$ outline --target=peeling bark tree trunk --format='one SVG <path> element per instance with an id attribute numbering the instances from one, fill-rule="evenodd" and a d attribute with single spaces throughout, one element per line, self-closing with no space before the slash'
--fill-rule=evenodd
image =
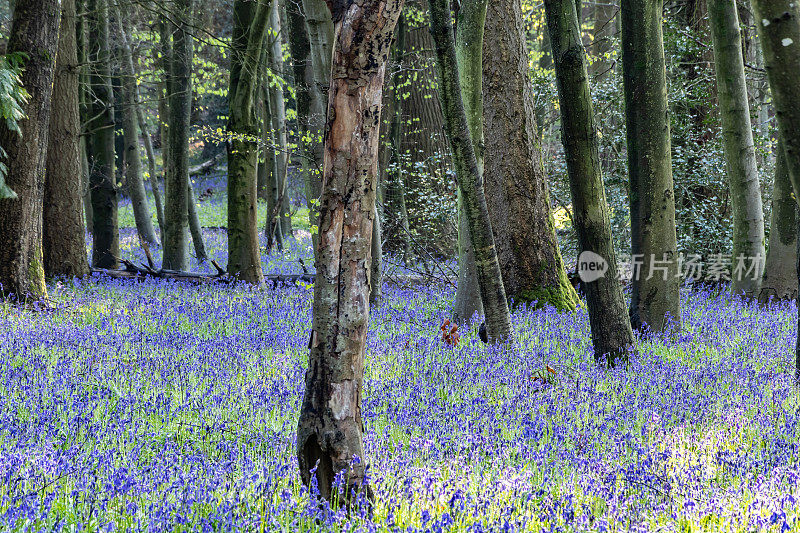
<path id="1" fill-rule="evenodd" d="M 168 169 L 165 182 L 166 194 L 166 205 L 165 216 L 166 230 L 163 242 L 163 268 L 184 271 L 188 268 L 189 176 L 188 148 L 191 112 L 193 38 L 187 27 L 190 23 L 192 14 L 192 0 L 176 0 L 175 5 L 175 16 L 181 26 L 172 26 L 173 39 L 167 88 L 169 102 L 168 155 Z"/>
<path id="2" fill-rule="evenodd" d="M 800 36 L 800 7 L 795 0 L 753 0 L 752 4 L 756 11 L 760 38 L 780 136 L 783 142 L 787 164 L 796 199 L 800 202 L 800 104 Z M 800 380 L 800 318 L 799 316 L 796 352 L 796 379 Z M 800 304 L 800 293 L 798 297 Z"/>
<path id="3" fill-rule="evenodd" d="M 22 107 L 26 117 L 19 122 L 21 134 L 8 128 L 5 121 L 0 121 L 0 144 L 6 152 L 7 184 L 18 196 L 0 200 L 0 295 L 13 295 L 17 298 L 47 298 L 44 274 L 42 244 L 42 210 L 52 91 L 58 42 L 59 21 L 61 13 L 60 2 L 56 0 L 17 0 L 6 53 L 25 53 L 24 70 L 21 77 L 23 85 L 31 97 Z"/>
<path id="4" fill-rule="evenodd" d="M 92 266 L 100 268 L 114 269 L 118 267 L 119 256 L 118 201 L 115 169 L 114 108 L 109 45 L 109 14 L 107 0 L 89 0 L 87 12 L 89 32 L 94 38 L 89 39 L 90 84 L 92 92 L 89 114 L 92 118 L 86 126 L 90 134 L 88 146 L 89 158 L 93 237 Z"/>
<path id="5" fill-rule="evenodd" d="M 445 0 L 429 0 L 431 11 L 431 33 L 436 44 L 439 78 L 439 95 L 445 119 L 445 129 L 451 148 L 458 184 L 463 196 L 475 258 L 481 297 L 485 312 L 487 333 L 490 340 L 499 341 L 507 339 L 511 334 L 510 316 L 493 237 L 491 223 L 484 194 L 482 176 L 479 170 L 463 103 L 449 1 Z M 481 76 L 480 70 L 474 75 Z"/>
<path id="6" fill-rule="evenodd" d="M 709 0 L 708 4 L 715 55 L 715 66 L 722 123 L 722 129 L 733 213 L 733 260 L 743 257 L 747 265 L 756 258 L 758 265 L 765 255 L 764 219 L 755 148 L 753 139 L 737 8 L 735 0 Z M 732 290 L 749 298 L 758 297 L 761 278 L 761 271 L 754 275 L 733 276 Z"/>
<path id="7" fill-rule="evenodd" d="M 769 243 L 759 301 L 765 304 L 770 298 L 783 299 L 794 299 L 798 293 L 798 280 L 797 275 L 798 253 L 797 244 L 798 231 L 797 202 L 792 196 L 792 185 L 789 177 L 785 151 L 779 142 L 775 171 Z"/>
<path id="8" fill-rule="evenodd" d="M 353 491 L 370 493 L 365 480 L 366 464 L 362 439 L 361 399 L 363 383 L 363 359 L 369 315 L 370 269 L 370 249 L 373 224 L 383 80 L 393 30 L 402 9 L 402 0 L 351 0 L 329 2 L 336 30 L 336 35 L 325 141 L 325 159 L 320 207 L 320 240 L 314 293 L 312 334 L 305 392 L 298 425 L 298 461 L 302 480 L 309 485 L 314 466 L 321 497 L 331 499 L 335 474 L 342 472 L 345 490 L 344 499 L 348 502 Z"/>
<path id="9" fill-rule="evenodd" d="M 633 344 L 633 335 L 620 282 L 617 277 L 616 257 L 613 245 L 610 218 L 601 171 L 598 140 L 584 51 L 574 0 L 546 0 L 545 5 L 560 102 L 563 141 L 572 196 L 574 222 L 578 235 L 580 251 L 594 253 L 605 259 L 609 267 L 604 276 L 589 282 L 582 282 L 587 301 L 595 358 L 598 362 L 613 365 L 617 357 L 627 355 L 627 351 Z"/>
<path id="10" fill-rule="evenodd" d="M 264 41 L 268 6 L 262 5 L 253 0 L 237 0 L 234 4 L 231 70 L 228 131 L 232 136 L 228 144 L 228 244 L 229 252 L 228 273 L 250 283 L 263 284 L 264 278 L 261 263 L 257 221 L 257 167 L 259 130 L 255 112 L 255 99 L 259 84 L 258 67 Z"/>
<path id="11" fill-rule="evenodd" d="M 43 220 L 43 249 L 45 273 L 49 276 L 83 277 L 89 272 L 82 211 L 83 174 L 80 145 L 81 124 L 79 110 L 78 60 L 76 36 L 76 12 L 74 0 L 62 0 L 62 9 L 48 140 Z"/>
<path id="12" fill-rule="evenodd" d="M 579 301 L 577 294 L 567 278 L 555 231 L 536 124 L 534 98 L 529 78 L 529 58 L 525 42 L 525 31 L 520 0 L 492 0 L 488 4 L 483 52 L 483 90 L 485 130 L 485 170 L 484 175 L 487 200 L 497 252 L 507 296 L 518 303 L 537 301 L 539 306 L 550 305 L 560 310 L 574 310 Z"/>
<path id="13" fill-rule="evenodd" d="M 143 181 L 141 159 L 139 149 L 139 141 L 138 120 L 136 111 L 138 103 L 138 89 L 132 53 L 127 33 L 123 23 L 121 10 L 116 6 L 115 15 L 122 54 L 120 59 L 121 69 L 123 102 L 121 107 L 123 128 L 125 172 L 125 182 L 132 204 L 136 228 L 142 239 L 150 245 L 158 245 L 158 240 L 155 234 Z"/>
<path id="14" fill-rule="evenodd" d="M 621 6 L 623 77 L 627 129 L 633 260 L 641 262 L 640 273 L 634 272 L 630 314 L 633 327 L 637 329 L 646 324 L 654 331 L 662 331 L 667 325 L 667 315 L 674 322 L 680 320 L 679 297 L 680 280 L 677 275 L 677 239 L 676 235 L 674 189 L 671 166 L 670 135 L 662 29 L 662 0 L 626 0 Z M 665 271 L 660 269 L 666 260 Z"/>

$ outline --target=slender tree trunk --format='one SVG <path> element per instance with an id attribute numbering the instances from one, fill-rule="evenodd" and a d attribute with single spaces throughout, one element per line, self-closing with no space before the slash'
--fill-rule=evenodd
<path id="1" fill-rule="evenodd" d="M 314 468 L 321 496 L 330 500 L 336 475 L 342 472 L 345 501 L 349 501 L 352 493 L 365 491 L 370 496 L 365 476 L 367 460 L 364 454 L 361 403 L 363 384 L 363 359 L 369 315 L 370 269 L 370 251 L 374 213 L 382 88 L 392 33 L 402 8 L 402 0 L 349 0 L 330 3 L 337 36 L 331 81 L 320 214 L 320 243 L 314 292 L 312 336 L 305 392 L 298 425 L 297 442 L 298 461 L 302 480 L 308 485 Z"/>
<path id="2" fill-rule="evenodd" d="M 279 180 L 277 153 L 275 149 L 277 133 L 274 128 L 275 123 L 272 119 L 274 101 L 272 97 L 270 88 L 265 84 L 263 88 L 264 116 L 263 126 L 265 133 L 263 140 L 266 154 L 264 170 L 267 198 L 267 218 L 265 222 L 264 232 L 267 239 L 267 249 L 270 253 L 276 246 L 278 250 L 283 250 L 283 233 L 280 221 L 281 212 L 281 184 Z"/>
<path id="3" fill-rule="evenodd" d="M 107 0 L 89 0 L 87 12 L 89 33 L 95 37 L 89 40 L 90 84 L 92 95 L 89 113 L 92 119 L 86 126 L 90 133 L 89 146 L 90 181 L 93 221 L 93 244 L 92 263 L 94 267 L 115 269 L 119 262 L 119 241 L 117 188 L 115 167 L 114 108 L 109 45 L 109 13 Z"/>
<path id="4" fill-rule="evenodd" d="M 714 48 L 719 104 L 721 112 L 723 136 L 730 188 L 734 223 L 733 234 L 733 259 L 738 262 L 742 257 L 748 265 L 754 260 L 760 265 L 765 255 L 764 218 L 755 149 L 752 132 L 736 0 L 708 0 L 708 4 Z M 733 275 L 732 290 L 749 298 L 758 297 L 762 272 L 756 272 L 752 275 Z"/>
<path id="5" fill-rule="evenodd" d="M 169 158 L 166 185 L 166 205 L 165 216 L 166 230 L 163 242 L 163 263 L 165 268 L 183 271 L 188 268 L 189 171 L 188 150 L 191 112 L 193 38 L 188 28 L 192 15 L 192 0 L 175 0 L 175 16 L 180 26 L 173 26 L 173 40 L 168 83 L 169 114 L 168 141 Z"/>
<path id="6" fill-rule="evenodd" d="M 191 176 L 188 180 L 187 202 L 188 208 L 188 223 L 196 257 L 201 264 L 208 259 L 202 235 L 202 230 L 197 209 L 197 201 L 194 192 Z"/>
<path id="7" fill-rule="evenodd" d="M 586 295 L 596 361 L 613 365 L 617 357 L 624 356 L 633 344 L 633 333 L 626 311 L 622 288 L 617 276 L 617 267 L 608 208 L 602 176 L 598 140 L 585 56 L 574 2 L 570 0 L 546 0 L 545 5 L 560 104 L 562 127 L 562 137 L 570 182 L 574 224 L 577 231 L 581 256 L 579 263 L 590 258 L 595 254 L 604 260 L 608 268 L 604 276 L 591 280 L 582 269 L 582 288 Z"/>
<path id="8" fill-rule="evenodd" d="M 600 82 L 613 73 L 613 63 L 607 56 L 612 50 L 613 43 L 612 39 L 617 30 L 616 19 L 619 10 L 615 3 L 610 0 L 600 0 L 595 6 L 594 12 L 592 52 L 596 58 L 590 67 L 590 72 L 597 82 Z"/>
<path id="9" fill-rule="evenodd" d="M 378 202 L 375 202 L 375 207 L 371 241 L 371 250 L 370 254 L 371 258 L 370 291 L 369 300 L 371 306 L 379 305 L 382 295 L 382 228 L 380 212 L 378 206 Z M 380 180 L 380 172 L 375 179 Z M 377 185 L 376 189 L 381 188 Z"/>
<path id="10" fill-rule="evenodd" d="M 574 310 L 580 299 L 567 278 L 555 231 L 536 123 L 534 98 L 529 78 L 529 57 L 525 42 L 525 30 L 520 0 L 494 0 L 488 3 L 485 45 L 483 49 L 483 92 L 486 139 L 485 185 L 493 232 L 507 296 L 518 303 L 537 301 L 539 306 L 550 305 L 560 310 Z"/>
<path id="11" fill-rule="evenodd" d="M 228 130 L 231 136 L 228 146 L 228 242 L 229 254 L 228 273 L 250 283 L 261 284 L 264 280 L 260 254 L 257 220 L 257 169 L 259 128 L 255 114 L 255 99 L 259 83 L 258 69 L 260 62 L 269 7 L 254 0 L 236 0 L 234 5 L 231 71 Z"/>
<path id="12" fill-rule="evenodd" d="M 641 264 L 638 272 L 633 273 L 630 317 L 633 327 L 637 329 L 646 324 L 654 331 L 662 331 L 667 325 L 668 315 L 674 323 L 680 320 L 679 281 L 677 269 L 677 242 L 675 220 L 674 190 L 671 167 L 670 135 L 662 31 L 662 0 L 626 0 L 621 7 L 623 72 L 627 129 L 632 235 L 632 261 Z"/>
<path id="13" fill-rule="evenodd" d="M 44 197 L 43 228 L 43 253 L 45 273 L 50 276 L 84 277 L 89 271 L 83 222 L 82 203 L 83 179 L 80 147 L 81 125 L 79 109 L 78 61 L 76 35 L 76 12 L 74 0 L 62 0 L 62 9 L 49 130 Z"/>
<path id="14" fill-rule="evenodd" d="M 783 299 L 794 299 L 798 292 L 798 281 L 796 269 L 798 262 L 797 244 L 798 230 L 798 205 L 792 194 L 792 185 L 789 177 L 785 151 L 779 142 L 776 163 L 770 228 L 769 247 L 766 257 L 764 273 L 759 300 L 765 304 L 770 298 Z"/>
<path id="15" fill-rule="evenodd" d="M 782 140 L 788 169 L 796 199 L 800 202 L 800 104 L 800 26 L 800 7 L 795 0 L 753 0 L 752 4 L 756 12 L 756 20 L 760 21 L 759 32 L 769 83 L 778 124 L 779 136 Z M 796 378 L 800 383 L 800 318 L 799 316 L 796 352 Z M 800 292 L 797 303 L 800 304 Z"/>
<path id="16" fill-rule="evenodd" d="M 148 170 L 156 211 L 160 233 L 163 235 L 165 230 L 163 202 L 158 181 L 158 175 L 156 171 L 156 159 L 151 136 L 144 118 L 141 106 L 137 104 L 136 112 L 139 128 L 143 136 L 148 164 Z"/>
<path id="17" fill-rule="evenodd" d="M 461 96 L 477 165 L 478 174 L 484 180 L 484 146 L 482 78 L 482 53 L 487 4 L 485 0 L 471 0 L 461 5 L 458 13 L 455 40 L 456 58 L 461 89 Z M 471 319 L 477 313 L 484 314 L 473 243 L 471 239 L 469 217 L 465 203 L 464 190 L 458 189 L 458 215 L 459 219 L 458 244 L 458 283 L 453 307 L 453 318 L 456 323 Z"/>
<path id="18" fill-rule="evenodd" d="M 487 333 L 490 340 L 503 340 L 511 336 L 510 316 L 493 237 L 491 225 L 483 189 L 483 181 L 473 146 L 462 94 L 449 2 L 445 0 L 429 0 L 431 11 L 431 32 L 436 44 L 439 78 L 439 93 L 445 120 L 445 129 L 450 145 L 459 186 L 463 195 L 471 239 L 473 245 L 479 286 L 486 318 Z M 480 77 L 482 72 L 478 69 L 473 75 Z"/>
<path id="19" fill-rule="evenodd" d="M 87 67 L 89 54 L 87 38 L 88 32 L 87 16 L 77 14 L 86 12 L 87 0 L 76 0 L 76 27 L 77 59 L 80 66 L 78 73 L 79 79 L 79 99 L 80 129 L 79 144 L 82 179 L 82 200 L 84 212 L 84 223 L 87 231 L 93 234 L 93 216 L 91 202 L 90 174 L 88 158 L 89 152 L 86 130 L 90 117 L 90 112 L 87 95 L 87 91 L 90 85 L 90 80 Z"/>
<path id="20" fill-rule="evenodd" d="M 139 234 L 144 241 L 151 245 L 157 245 L 158 243 L 152 221 L 142 176 L 142 168 L 139 147 L 139 134 L 137 113 L 138 99 L 138 90 L 132 52 L 127 34 L 119 7 L 115 7 L 115 16 L 118 27 L 118 34 L 122 56 L 120 57 L 123 101 L 121 106 L 124 142 L 125 180 L 127 190 L 131 199 L 136 227 Z"/>
<path id="21" fill-rule="evenodd" d="M 6 180 L 8 187 L 15 192 L 16 198 L 0 199 L 0 295 L 12 295 L 19 299 L 47 297 L 44 274 L 42 244 L 43 223 L 42 216 L 45 173 L 53 82 L 55 74 L 59 26 L 61 11 L 60 2 L 52 0 L 17 0 L 6 53 L 25 53 L 24 70 L 21 76 L 22 84 L 29 94 L 29 100 L 21 106 L 26 115 L 19 123 L 20 132 L 9 129 L 5 121 L 0 121 L 0 145 L 5 150 Z"/>
<path id="22" fill-rule="evenodd" d="M 282 86 L 270 82 L 267 87 L 270 103 L 270 115 L 275 147 L 274 165 L 272 171 L 275 176 L 274 180 L 277 184 L 280 204 L 278 220 L 281 228 L 281 234 L 285 237 L 292 237 L 292 232 L 287 180 L 288 162 L 288 149 L 285 102 Z M 273 0 L 269 24 L 267 59 L 271 72 L 275 75 L 283 77 L 282 40 L 282 33 L 279 4 L 279 0 Z"/>

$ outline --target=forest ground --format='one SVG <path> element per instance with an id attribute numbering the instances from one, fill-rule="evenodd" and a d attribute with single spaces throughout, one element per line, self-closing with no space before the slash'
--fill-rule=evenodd
<path id="1" fill-rule="evenodd" d="M 513 314 L 514 342 L 503 348 L 487 347 L 477 339 L 475 323 L 463 331 L 456 347 L 443 342 L 439 326 L 448 318 L 454 292 L 451 286 L 385 287 L 383 302 L 372 313 L 365 358 L 364 424 L 367 458 L 377 498 L 371 513 L 363 506 L 350 514 L 320 506 L 301 484 L 294 455 L 296 422 L 302 395 L 310 327 L 312 287 L 304 284 L 259 290 L 239 285 L 191 285 L 165 281 L 130 282 L 95 277 L 85 281 L 60 280 L 49 285 L 53 309 L 25 310 L 2 304 L 0 317 L 0 522 L 18 530 L 213 531 L 333 530 L 430 531 L 532 530 L 589 531 L 663 530 L 780 531 L 797 528 L 800 466 L 798 398 L 791 380 L 796 304 L 782 303 L 763 308 L 731 298 L 726 291 L 683 291 L 683 328 L 672 334 L 637 338 L 637 351 L 628 365 L 608 372 L 594 365 L 585 307 L 572 314 L 518 307 Z M 309 241 L 300 237 L 287 256 L 264 258 L 265 272 L 301 271 L 294 255 L 307 253 Z M 210 255 L 225 264 L 225 232 L 206 230 Z M 203 226 L 225 226 L 219 206 L 200 202 Z M 120 211 L 122 225 L 133 225 L 125 206 Z M 131 229 L 127 253 L 138 254 Z"/>

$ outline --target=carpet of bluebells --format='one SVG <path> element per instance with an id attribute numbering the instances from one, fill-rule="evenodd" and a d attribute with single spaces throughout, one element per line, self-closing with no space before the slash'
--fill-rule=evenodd
<path id="1" fill-rule="evenodd" d="M 522 307 L 513 313 L 515 341 L 502 349 L 481 344 L 473 323 L 454 347 L 442 341 L 439 327 L 448 316 L 454 292 L 451 286 L 384 287 L 384 300 L 372 313 L 365 359 L 364 412 L 366 459 L 376 496 L 374 506 L 349 513 L 322 505 L 300 482 L 295 454 L 295 431 L 307 358 L 312 288 L 306 285 L 259 289 L 240 286 L 118 281 L 95 276 L 88 280 L 58 280 L 49 286 L 52 305 L 47 309 L 0 308 L 0 530 L 38 531 L 782 531 L 799 529 L 798 397 L 791 383 L 796 307 L 792 302 L 762 307 L 733 299 L 724 292 L 683 292 L 683 327 L 673 334 L 637 339 L 637 353 L 626 367 L 604 372 L 594 365 L 585 308 L 572 313 Z M 295 258 L 309 252 L 302 237 L 281 256 L 264 258 L 267 272 L 300 271 Z M 211 229 L 206 233 L 210 254 L 225 263 L 225 234 Z M 123 248 L 137 256 L 131 230 L 124 230 Z"/>

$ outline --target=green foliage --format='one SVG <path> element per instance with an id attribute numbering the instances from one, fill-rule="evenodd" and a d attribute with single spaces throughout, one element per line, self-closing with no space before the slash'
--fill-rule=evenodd
<path id="1" fill-rule="evenodd" d="M 0 58 L 0 114 L 8 129 L 22 135 L 19 124 L 25 115 L 22 107 L 27 101 L 29 95 L 22 85 L 21 74 L 26 56 L 22 53 L 11 53 Z M 15 199 L 18 195 L 6 185 L 5 180 L 8 170 L 6 164 L 1 161 L 6 159 L 7 153 L 0 147 L 0 199 Z"/>

